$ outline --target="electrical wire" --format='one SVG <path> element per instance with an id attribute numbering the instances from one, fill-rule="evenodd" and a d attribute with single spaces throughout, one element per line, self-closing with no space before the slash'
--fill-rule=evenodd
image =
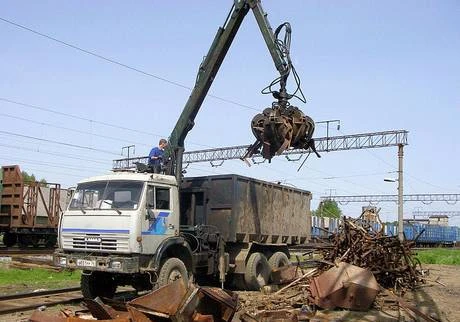
<path id="1" fill-rule="evenodd" d="M 371 188 L 361 184 L 358 184 L 349 180 L 347 180 L 343 178 L 337 177 L 337 179 L 338 179 L 349 184 L 351 184 L 357 186 L 361 188 L 366 188 L 364 189 L 374 191 L 376 190 L 375 187 L 373 187 Z M 306 168 L 310 170 L 315 172 L 324 174 L 332 178 L 335 177 L 330 174 L 330 173 L 320 170 L 315 169 L 307 166 Z M 293 162 L 283 159 L 281 160 L 284 162 Z M 380 190 L 379 191 L 379 192 L 384 193 L 386 193 Z M 346 190 L 342 189 L 340 190 L 344 190 L 344 191 Z"/>
<path id="2" fill-rule="evenodd" d="M 35 175 L 34 173 L 42 172 L 47 173 L 63 176 L 65 176 L 83 179 L 84 177 L 84 176 L 73 174 L 68 173 L 60 172 L 53 171 L 40 168 L 40 170 L 36 168 L 23 167 L 26 169 L 28 173 L 30 172 Z M 23 169 L 22 167 L 21 169 Z"/>
<path id="3" fill-rule="evenodd" d="M 9 99 L 0 96 L 0 101 L 2 101 L 17 105 L 47 112 L 80 120 L 89 122 L 94 124 L 98 124 L 114 128 L 119 129 L 130 131 L 141 134 L 149 135 L 153 135 L 159 137 L 164 137 L 160 135 L 148 132 L 117 125 L 101 121 L 99 121 L 79 116 L 67 113 L 62 112 L 48 108 L 38 106 Z"/>
<path id="4" fill-rule="evenodd" d="M 4 18 L 0 17 L 0 21 L 4 22 L 37 35 L 53 41 L 81 52 L 92 56 L 105 61 L 119 66 L 141 74 L 145 76 L 148 76 L 164 82 L 189 91 L 193 91 L 193 88 L 168 79 L 140 69 L 121 62 L 114 59 L 110 58 L 104 56 L 70 43 L 56 38 L 47 34 L 40 32 L 20 24 Z M 232 100 L 223 98 L 212 94 L 206 95 L 215 99 L 241 107 L 248 109 L 253 110 L 260 112 L 260 109 L 255 108 Z"/>
<path id="5" fill-rule="evenodd" d="M 78 155 L 68 154 L 59 153 L 55 152 L 43 151 L 43 150 L 16 146 L 4 144 L 0 144 L 0 146 L 8 148 L 27 151 L 37 153 L 39 153 L 51 155 L 64 158 L 68 158 L 74 160 L 74 159 L 91 162 L 106 165 L 107 161 L 104 162 L 92 159 L 84 158 Z"/>
<path id="6" fill-rule="evenodd" d="M 59 163 L 49 162 L 44 162 L 35 160 L 25 159 L 19 159 L 15 157 L 14 159 L 15 161 L 13 162 L 17 162 L 17 161 L 25 163 L 34 164 L 40 165 L 57 167 L 63 169 L 77 171 L 83 172 L 81 171 L 85 170 L 96 171 L 100 172 L 105 170 L 104 169 L 96 168 L 89 168 L 80 166 L 78 167 L 72 167 L 74 166 Z M 11 158 L 6 158 L 0 157 L 1 160 L 4 160 L 10 162 Z"/>
<path id="7" fill-rule="evenodd" d="M 134 143 L 140 145 L 147 146 L 151 146 L 143 143 L 129 141 L 124 139 L 115 137 L 109 136 L 93 133 L 86 131 L 60 126 L 49 123 L 37 121 L 4 113 L 0 113 L 0 116 L 2 116 L 15 119 L 24 121 L 45 126 L 61 129 L 78 133 L 86 134 L 97 137 L 113 140 L 118 142 L 123 141 L 121 142 L 126 142 L 131 144 Z"/>
<path id="8" fill-rule="evenodd" d="M 52 140 L 40 138 L 33 136 L 24 135 L 22 134 L 5 131 L 0 130 L 0 133 L 3 134 L 20 137 L 35 140 L 47 142 L 55 144 L 82 149 L 93 151 L 100 152 L 113 155 L 117 155 L 118 156 L 120 154 L 109 151 L 80 145 L 63 142 Z"/>
<path id="9" fill-rule="evenodd" d="M 71 114 L 62 112 L 49 108 L 16 101 L 8 98 L 0 97 L 0 101 L 2 101 L 20 106 L 38 110 L 47 112 L 76 119 L 86 121 L 91 123 L 89 124 L 98 124 L 118 129 L 125 130 L 133 132 L 150 136 L 152 135 L 161 138 L 167 137 L 164 135 L 156 134 L 140 130 L 130 128 L 106 122 L 100 121 L 95 120 Z M 189 143 L 198 146 L 209 148 L 215 148 L 215 147 L 203 144 L 190 141 Z"/>
<path id="10" fill-rule="evenodd" d="M 443 187 L 439 186 L 426 181 L 418 178 L 407 172 L 407 170 L 403 172 L 405 175 L 410 177 L 415 180 L 430 186 L 441 189 L 446 190 L 450 190 Z M 372 155 L 375 158 L 379 160 L 385 164 L 389 166 L 394 170 L 398 170 L 398 168 L 392 164 L 385 160 L 380 157 L 368 149 L 365 149 L 365 151 Z M 339 129 L 338 131 L 339 131 L 345 135 L 349 135 L 348 134 Z"/>

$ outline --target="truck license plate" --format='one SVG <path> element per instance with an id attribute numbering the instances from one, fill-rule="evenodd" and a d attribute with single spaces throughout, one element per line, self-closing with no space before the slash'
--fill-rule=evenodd
<path id="1" fill-rule="evenodd" d="M 76 259 L 78 260 L 76 262 L 77 266 L 94 267 L 96 266 L 96 261 L 94 260 Z"/>

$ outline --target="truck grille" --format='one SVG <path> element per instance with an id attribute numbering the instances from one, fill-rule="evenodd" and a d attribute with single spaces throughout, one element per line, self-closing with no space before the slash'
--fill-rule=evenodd
<path id="1" fill-rule="evenodd" d="M 93 251 L 127 252 L 129 252 L 129 239 L 128 235 L 110 234 L 83 234 L 71 233 L 63 235 L 63 249 L 69 249 Z"/>

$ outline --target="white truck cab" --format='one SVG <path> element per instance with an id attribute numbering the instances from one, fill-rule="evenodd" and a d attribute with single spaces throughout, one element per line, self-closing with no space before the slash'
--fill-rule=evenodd
<path id="1" fill-rule="evenodd" d="M 152 254 L 164 238 L 178 234 L 179 224 L 177 197 L 178 191 L 175 177 L 158 174 L 116 172 L 112 174 L 88 178 L 79 182 L 71 201 L 61 220 L 59 237 L 60 247 L 65 250 L 75 250 L 84 252 L 105 251 L 112 253 L 129 254 L 135 253 L 144 254 Z M 96 264 L 88 262 L 88 267 Z M 82 266 L 80 261 L 76 266 Z"/>
<path id="2" fill-rule="evenodd" d="M 59 226 L 59 247 L 55 253 L 54 260 L 56 265 L 63 267 L 83 270 L 82 287 L 85 296 L 92 297 L 99 295 L 111 296 L 117 285 L 129 284 L 136 287 L 136 284 L 152 286 L 150 282 L 138 281 L 145 271 L 159 271 L 161 262 L 158 256 L 166 246 L 175 245 L 177 253 L 185 246 L 183 238 L 179 237 L 179 202 L 177 182 L 175 176 L 149 173 L 116 172 L 106 175 L 92 177 L 79 182 L 67 209 L 61 218 Z M 187 268 L 184 263 L 191 265 L 190 254 L 185 250 L 181 262 L 176 270 L 187 275 Z M 114 286 L 101 293 L 97 290 L 102 283 Z M 165 278 L 170 278 L 170 271 Z"/>

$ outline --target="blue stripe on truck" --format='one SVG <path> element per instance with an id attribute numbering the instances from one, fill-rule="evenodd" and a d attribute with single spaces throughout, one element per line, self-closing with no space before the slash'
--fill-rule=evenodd
<path id="1" fill-rule="evenodd" d="M 129 230 L 125 230 L 109 229 L 91 229 L 71 228 L 63 228 L 62 231 L 65 232 L 74 232 L 93 233 L 114 233 L 129 234 Z"/>
<path id="2" fill-rule="evenodd" d="M 170 214 L 170 212 L 159 212 L 156 218 L 153 220 L 149 222 L 149 229 L 146 231 L 142 231 L 141 234 L 144 235 L 163 235 L 166 233 L 167 227 L 167 221 L 166 221 Z"/>

